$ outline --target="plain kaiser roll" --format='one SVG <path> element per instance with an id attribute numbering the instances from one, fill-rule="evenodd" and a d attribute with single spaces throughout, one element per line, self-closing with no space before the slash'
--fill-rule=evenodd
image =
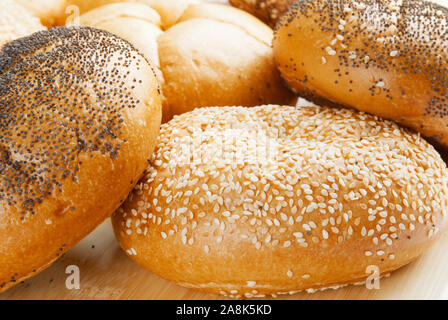
<path id="1" fill-rule="evenodd" d="M 131 42 L 157 66 L 158 78 L 162 86 L 163 100 L 163 122 L 169 121 L 174 115 L 190 111 L 196 107 L 233 105 L 254 106 L 265 103 L 292 104 L 295 98 L 292 92 L 283 86 L 279 72 L 274 61 L 271 45 L 273 36 L 272 30 L 260 21 L 243 11 L 229 6 L 202 3 L 197 4 L 186 1 L 163 2 L 163 6 L 156 0 L 141 3 L 118 3 L 101 6 L 82 15 L 80 19 L 81 24 L 109 31 Z M 176 14 L 176 20 L 170 15 L 168 24 L 164 19 L 168 17 L 163 8 L 167 8 L 169 2 L 171 6 L 178 4 L 182 9 L 182 13 Z"/>
<path id="2" fill-rule="evenodd" d="M 9 41 L 32 34 L 32 33 L 46 29 L 40 22 L 38 18 L 34 16 L 26 9 L 13 0 L 1 0 L 0 21 L 0 48 Z"/>
<path id="3" fill-rule="evenodd" d="M 415 0 L 388 1 L 384 0 L 360 0 L 356 1 L 334 0 L 302 0 L 296 2 L 291 9 L 278 23 L 273 44 L 275 58 L 283 77 L 292 89 L 301 95 L 317 96 L 389 119 L 411 128 L 443 146 L 448 146 L 448 8 L 427 1 Z"/>
<path id="4" fill-rule="evenodd" d="M 115 212 L 112 218 L 115 233 L 122 247 L 132 259 L 155 274 L 184 286 L 235 297 L 256 297 L 338 286 L 362 281 L 372 274 L 365 269 L 373 264 L 384 275 L 414 260 L 447 228 L 448 174 L 446 165 L 432 146 L 417 134 L 374 116 L 346 109 L 322 107 L 291 107 L 271 105 L 251 108 L 234 107 L 202 108 L 178 116 L 162 126 L 157 147 L 145 174 L 122 207 Z"/>
<path id="5" fill-rule="evenodd" d="M 77 243 L 117 209 L 140 178 L 154 149 L 161 122 L 161 100 L 157 81 L 150 65 L 144 57 L 127 42 L 105 31 L 82 27 L 68 28 L 63 27 L 37 33 L 6 44 L 0 53 L 0 290 L 4 290 L 41 271 Z"/>

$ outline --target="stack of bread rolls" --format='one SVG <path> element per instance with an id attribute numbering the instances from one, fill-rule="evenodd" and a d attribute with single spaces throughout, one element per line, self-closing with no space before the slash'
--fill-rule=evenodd
<path id="1" fill-rule="evenodd" d="M 122 1 L 105 0 L 101 1 L 66 0 L 52 0 L 39 7 L 40 0 L 28 1 L 15 0 L 47 26 L 63 25 L 67 22 L 74 23 L 79 22 L 83 25 L 106 30 L 130 42 L 148 58 L 156 68 L 158 79 L 161 84 L 163 101 L 163 122 L 170 120 L 174 115 L 189 111 L 197 107 L 234 105 L 253 106 L 267 103 L 294 104 L 296 100 L 293 95 L 283 84 L 273 58 L 272 44 L 273 32 L 269 27 L 245 12 L 224 5 L 201 3 L 190 0 L 156 0 Z M 8 36 L 8 41 L 36 30 L 25 31 L 21 34 Z M 83 15 L 77 20 L 78 13 Z"/>
<path id="2" fill-rule="evenodd" d="M 446 165 L 433 147 L 416 133 L 374 116 L 343 108 L 313 107 L 292 108 L 273 105 L 255 108 L 206 108 L 183 114 L 163 125 L 154 157 L 143 178 L 113 218 L 115 233 L 122 247 L 131 258 L 152 272 L 187 287 L 234 297 L 261 297 L 305 290 L 312 291 L 361 282 L 368 276 L 367 267 L 374 266 L 384 275 L 410 262 L 420 255 L 447 227 L 448 173 Z M 393 19 L 389 1 L 298 1 L 278 23 L 273 46 L 277 63 L 286 82 L 300 95 L 308 93 L 327 99 L 330 92 L 338 96 L 337 102 L 352 101 L 351 106 L 390 118 L 430 136 L 427 127 L 443 135 L 447 131 L 444 116 L 446 49 L 445 33 L 447 9 L 425 2 L 397 1 L 405 27 L 398 28 L 378 45 L 374 44 L 382 32 L 385 19 Z M 398 49 L 420 45 L 425 55 L 415 58 L 414 53 Z M 389 89 L 391 85 L 407 89 L 400 97 Z M 367 66 L 357 61 L 362 54 L 373 59 Z M 372 94 L 365 82 L 376 81 L 378 89 Z M 395 63 L 391 45 L 392 40 L 400 55 Z M 412 72 L 413 60 L 420 62 L 420 73 Z M 413 33 L 420 35 L 422 42 L 412 43 Z M 432 113 L 422 112 L 432 100 Z M 352 31 L 367 28 L 364 33 Z M 345 19 L 338 14 L 350 14 Z"/>
<path id="3" fill-rule="evenodd" d="M 282 84 L 279 73 L 275 65 L 271 46 L 273 35 L 272 30 L 261 22 L 243 11 L 227 6 L 215 4 L 160 1 L 152 0 L 141 3 L 131 3 L 127 2 L 110 4 L 96 8 L 82 15 L 80 20 L 81 24 L 107 30 L 131 42 L 156 65 L 159 80 L 162 85 L 164 121 L 170 120 L 174 115 L 190 111 L 196 107 L 233 105 L 252 106 L 266 103 L 293 104 L 294 97 Z"/>
<path id="4" fill-rule="evenodd" d="M 237 298 L 248 298 L 333 288 L 366 280 L 368 266 L 376 266 L 383 276 L 415 259 L 447 229 L 448 191 L 448 168 L 434 147 L 419 134 L 443 146 L 448 146 L 447 85 L 448 40 L 446 36 L 448 9 L 427 1 L 393 0 L 370 0 L 230 1 L 276 26 L 275 32 L 251 15 L 235 8 L 189 0 L 63 0 L 41 1 L 3 0 L 7 10 L 0 11 L 0 180 L 0 292 L 39 272 L 84 237 L 113 212 L 112 221 L 117 240 L 130 258 L 157 275 L 184 286 Z M 300 96 L 319 99 L 340 107 L 317 106 L 287 107 L 295 98 L 282 81 Z M 65 24 L 72 12 L 83 27 L 52 27 Z"/>
<path id="5" fill-rule="evenodd" d="M 231 104 L 254 105 L 265 102 L 292 102 L 294 95 L 282 85 L 279 73 L 274 63 L 271 45 L 273 30 L 244 12 L 230 7 L 195 4 L 191 1 L 147 1 L 109 4 L 112 1 L 37 1 L 5 0 L 0 11 L 1 40 L 0 69 L 0 103 L 2 118 L 1 178 L 0 251 L 0 292 L 43 270 L 113 213 L 125 199 L 141 176 L 151 156 L 160 127 L 163 106 L 165 117 L 201 106 Z M 79 21 L 92 27 L 53 27 L 84 12 Z"/>

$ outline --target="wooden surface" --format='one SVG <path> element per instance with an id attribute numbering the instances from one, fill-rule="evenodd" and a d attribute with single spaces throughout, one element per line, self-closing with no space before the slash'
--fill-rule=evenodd
<path id="1" fill-rule="evenodd" d="M 180 299 L 220 299 L 221 297 L 183 288 L 160 278 L 143 269 L 128 258 L 122 251 L 115 240 L 109 219 L 95 231 L 44 272 L 32 278 L 0 295 L 0 299 Z M 393 273 L 391 277 L 380 280 L 380 290 L 369 290 L 362 286 L 352 286 L 336 290 L 331 290 L 312 294 L 304 293 L 288 296 L 280 296 L 278 299 L 448 299 L 448 273 L 445 268 L 448 264 L 448 234 L 444 234 L 434 246 L 415 262 Z M 68 276 L 65 272 L 69 265 L 77 265 L 80 270 L 80 290 L 67 290 L 65 283 Z M 223 0 L 214 0 L 218 2 L 226 2 Z M 442 2 L 447 0 L 437 0 Z"/>
<path id="2" fill-rule="evenodd" d="M 11 289 L 0 295 L 0 299 L 174 299 L 178 300 L 199 299 L 220 299 L 221 297 L 184 288 L 157 277 L 139 266 L 131 260 L 124 254 L 115 240 L 109 219 L 89 236 L 49 268 L 35 277 Z M 448 262 L 448 234 L 445 234 L 434 246 L 415 262 L 393 273 L 389 278 L 381 279 L 379 290 L 369 290 L 362 286 L 351 286 L 336 290 L 325 291 L 312 294 L 302 293 L 291 296 L 280 296 L 279 299 L 448 299 L 448 273 L 446 269 Z M 70 265 L 77 265 L 80 270 L 80 290 L 68 290 L 64 284 L 67 278 L 66 269 Z"/>

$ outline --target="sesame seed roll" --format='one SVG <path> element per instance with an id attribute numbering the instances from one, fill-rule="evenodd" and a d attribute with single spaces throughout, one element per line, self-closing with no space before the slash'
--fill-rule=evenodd
<path id="1" fill-rule="evenodd" d="M 274 48 L 274 55 L 283 77 L 292 89 L 301 95 L 322 97 L 329 100 L 386 118 L 413 129 L 442 146 L 448 147 L 448 8 L 431 2 L 419 0 L 359 0 L 355 1 L 339 0 L 300 0 L 295 3 L 291 9 L 279 22 L 275 31 Z"/>
<path id="2" fill-rule="evenodd" d="M 112 219 L 116 236 L 122 247 L 132 259 L 155 274 L 184 286 L 235 297 L 256 297 L 338 286 L 362 281 L 369 275 L 365 269 L 372 264 L 378 266 L 380 273 L 384 275 L 414 260 L 446 228 L 448 203 L 448 173 L 446 165 L 434 148 L 417 134 L 374 116 L 350 110 L 325 107 L 291 107 L 271 105 L 251 108 L 235 107 L 203 108 L 178 116 L 162 126 L 157 146 L 145 174 L 122 207 L 117 210 Z"/>
<path id="3" fill-rule="evenodd" d="M 107 32 L 89 28 L 52 28 L 8 43 L 0 52 L 0 292 L 41 271 L 78 242 L 115 211 L 133 188 L 143 172 L 153 151 L 161 122 L 161 100 L 158 86 L 153 70 L 145 58 L 127 42 Z"/>

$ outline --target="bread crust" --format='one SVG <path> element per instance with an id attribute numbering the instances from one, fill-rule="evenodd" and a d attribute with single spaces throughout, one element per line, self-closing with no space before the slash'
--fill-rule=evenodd
<path id="1" fill-rule="evenodd" d="M 79 28 L 56 28 L 14 41 L 5 46 L 0 53 L 0 102 L 1 110 L 0 155 L 1 159 L 0 196 L 0 292 L 41 271 L 92 231 L 122 203 L 140 177 L 154 148 L 161 121 L 161 102 L 158 85 L 153 71 L 145 58 L 127 42 L 105 31 Z"/>
<path id="2" fill-rule="evenodd" d="M 293 4 L 295 0 L 228 0 L 232 5 L 238 8 L 246 11 L 255 16 L 270 26 L 275 27 L 276 23 L 281 17 L 289 8 Z"/>
<path id="3" fill-rule="evenodd" d="M 167 115 L 166 119 L 170 119 L 175 115 L 190 111 L 196 107 L 236 105 L 253 106 L 264 102 L 273 101 L 286 104 L 291 103 L 294 97 L 282 84 L 280 76 L 274 62 L 271 47 L 248 34 L 242 29 L 235 25 L 209 19 L 195 18 L 183 22 L 171 28 L 158 38 L 159 52 L 161 67 L 165 81 L 163 89 L 164 97 L 164 111 Z"/>
<path id="4" fill-rule="evenodd" d="M 340 0 L 301 0 L 284 16 L 277 26 L 273 43 L 275 59 L 284 79 L 292 89 L 302 96 L 318 96 L 337 103 L 393 120 L 400 124 L 411 128 L 444 147 L 448 146 L 448 77 L 448 46 L 447 25 L 448 9 L 427 1 L 395 1 L 371 0 L 351 2 Z"/>
<path id="5" fill-rule="evenodd" d="M 377 265 L 379 274 L 384 275 L 414 260 L 446 229 L 448 202 L 448 172 L 445 164 L 433 147 L 418 135 L 387 121 L 356 111 L 323 107 L 303 107 L 298 110 L 292 107 L 264 106 L 251 108 L 231 107 L 197 109 L 176 117 L 164 125 L 150 166 L 125 203 L 112 217 L 116 237 L 130 258 L 157 275 L 181 285 L 233 297 L 257 297 L 337 286 L 363 281 L 371 274 L 365 268 Z"/>

